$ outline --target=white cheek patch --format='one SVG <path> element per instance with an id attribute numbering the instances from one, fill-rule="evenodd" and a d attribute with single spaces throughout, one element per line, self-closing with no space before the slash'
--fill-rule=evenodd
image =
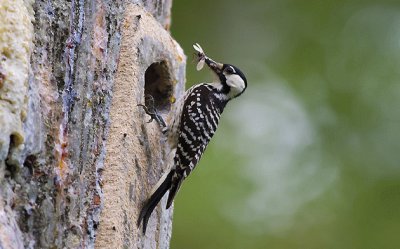
<path id="1" fill-rule="evenodd" d="M 243 80 L 239 75 L 233 74 L 231 75 L 227 75 L 226 78 L 226 82 L 229 87 L 231 87 L 231 91 L 236 94 L 239 93 L 241 93 L 245 88 L 245 84 Z"/>

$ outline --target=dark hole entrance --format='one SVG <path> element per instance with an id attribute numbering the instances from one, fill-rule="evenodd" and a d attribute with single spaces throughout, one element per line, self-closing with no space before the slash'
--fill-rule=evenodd
<path id="1" fill-rule="evenodd" d="M 12 160 L 12 156 L 13 148 L 17 147 L 23 141 L 21 136 L 17 134 L 11 134 L 10 136 L 10 140 L 9 144 L 8 153 L 7 157 L 5 161 L 6 167 L 7 172 L 6 173 L 7 176 L 11 176 L 13 179 L 15 176 L 17 172 L 18 174 L 18 163 Z"/>
<path id="2" fill-rule="evenodd" d="M 164 60 L 160 62 L 157 62 L 150 65 L 147 69 L 145 73 L 145 92 L 146 100 L 150 94 L 154 100 L 154 104 L 155 108 L 159 111 L 169 111 L 171 104 L 171 99 L 173 91 L 173 87 L 172 83 L 167 64 Z"/>

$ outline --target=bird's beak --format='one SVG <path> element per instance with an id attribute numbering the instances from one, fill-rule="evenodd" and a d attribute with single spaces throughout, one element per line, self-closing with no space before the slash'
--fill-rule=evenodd
<path id="1" fill-rule="evenodd" d="M 219 63 L 215 61 L 210 58 L 206 57 L 205 60 L 205 62 L 211 70 L 212 70 L 218 75 L 222 72 L 223 66 L 223 64 L 221 63 Z"/>

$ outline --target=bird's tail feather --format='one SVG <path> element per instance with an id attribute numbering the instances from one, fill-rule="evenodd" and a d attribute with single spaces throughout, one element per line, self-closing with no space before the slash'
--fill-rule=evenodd
<path id="1" fill-rule="evenodd" d="M 183 180 L 176 179 L 179 181 L 175 181 L 173 182 L 171 187 L 170 188 L 169 194 L 166 207 L 167 209 L 171 206 L 175 196 L 177 193 L 181 185 L 182 181 Z"/>
<path id="2" fill-rule="evenodd" d="M 172 177 L 174 173 L 174 169 L 169 172 L 162 177 L 154 188 L 155 189 L 148 200 L 146 202 L 142 208 L 137 221 L 138 228 L 143 220 L 143 234 L 145 234 L 147 226 L 148 221 L 154 209 L 167 191 L 170 189 L 172 181 Z"/>

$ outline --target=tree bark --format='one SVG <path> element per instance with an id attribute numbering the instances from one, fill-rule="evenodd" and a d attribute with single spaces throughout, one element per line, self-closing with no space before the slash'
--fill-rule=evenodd
<path id="1" fill-rule="evenodd" d="M 169 151 L 155 122 L 147 124 L 148 117 L 136 104 L 143 103 L 145 94 L 153 95 L 158 112 L 167 117 L 175 100 L 183 95 L 184 87 L 186 58 L 178 44 L 172 39 L 169 32 L 171 0 L 124 1 L 90 0 L 55 1 L 39 0 L 0 0 L 0 248 L 169 248 L 172 224 L 172 208 L 165 210 L 165 198 L 152 215 L 145 237 L 136 226 L 136 220 L 142 205 L 154 185 L 168 166 L 165 162 Z"/>

